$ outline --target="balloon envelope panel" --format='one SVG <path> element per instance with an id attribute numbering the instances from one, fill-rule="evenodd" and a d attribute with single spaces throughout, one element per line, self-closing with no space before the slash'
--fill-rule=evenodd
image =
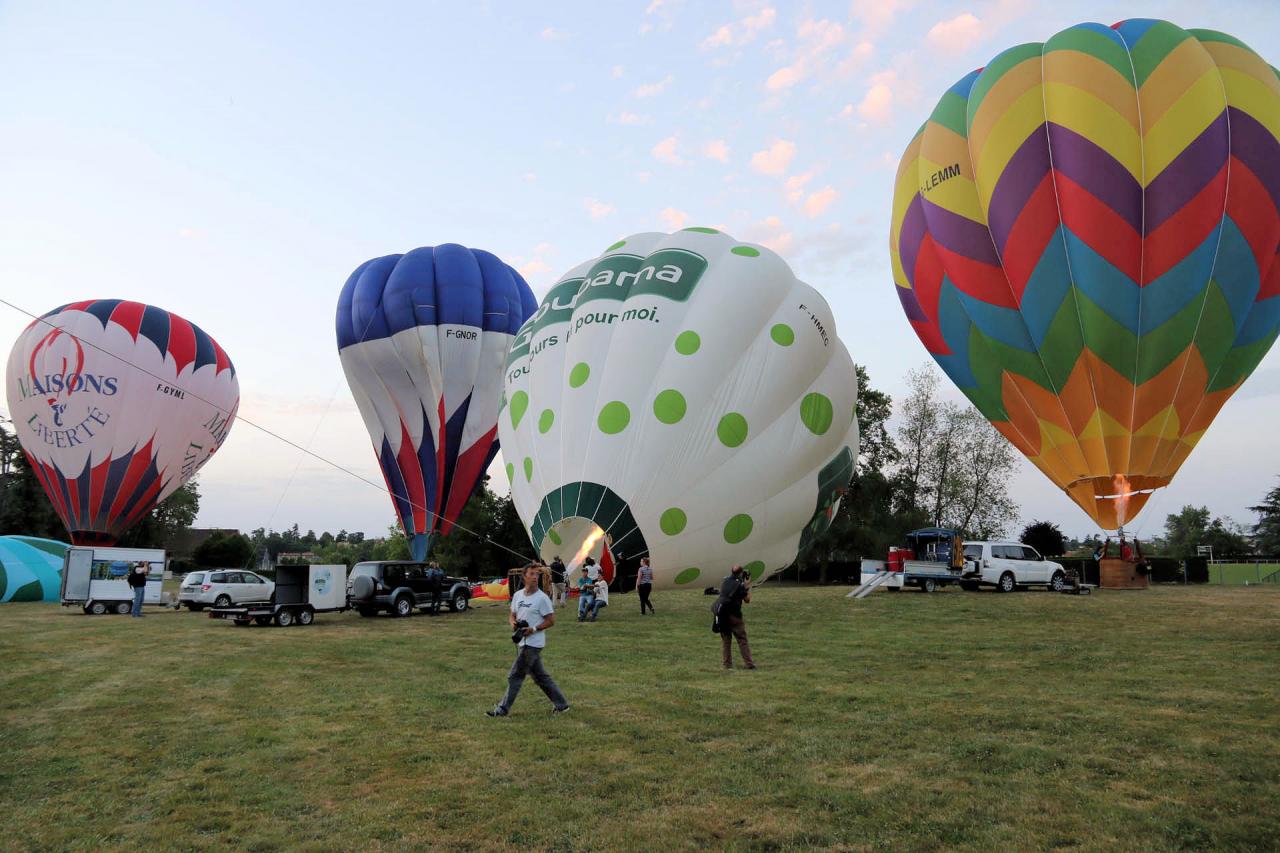
<path id="1" fill-rule="evenodd" d="M 424 559 L 435 536 L 448 533 L 497 451 L 495 422 L 501 397 L 503 361 L 515 332 L 535 308 L 536 301 L 520 274 L 488 252 L 445 244 L 369 260 L 350 276 L 339 297 L 336 326 L 337 340 L 344 372 L 372 440 L 399 520 L 416 559 Z"/>
<path id="2" fill-rule="evenodd" d="M 1264 356 L 1280 328 L 1280 266 L 1274 263 L 1280 234 L 1280 83 L 1274 70 L 1243 43 L 1228 35 L 1151 20 L 1128 20 L 1112 26 L 1080 24 L 1039 43 L 1012 47 L 948 89 L 903 156 L 896 182 L 890 243 L 894 280 L 905 314 L 930 353 L 977 407 L 1006 437 L 1103 527 L 1114 528 L 1133 518 L 1155 489 L 1167 485 L 1221 408 Z"/>
<path id="3" fill-rule="evenodd" d="M 61 306 L 28 326 L 11 351 L 7 369 L 7 399 L 20 442 L 48 496 L 77 544 L 110 543 L 196 473 L 221 445 L 233 424 L 240 397 L 235 370 L 223 348 L 199 327 L 158 307 L 120 300 L 92 300 Z"/>
<path id="4" fill-rule="evenodd" d="M 759 578 L 791 564 L 804 536 L 822 531 L 849 481 L 858 444 L 855 369 L 822 296 L 796 278 L 778 255 L 710 229 L 688 229 L 675 234 L 643 233 L 619 241 L 600 257 L 581 264 L 556 283 L 517 337 L 507 361 L 506 404 L 498 422 L 515 504 L 537 550 L 573 561 L 573 546 L 592 525 L 602 530 L 612 556 L 622 561 L 650 555 L 657 586 L 681 586 L 719 578 L 738 562 Z"/>

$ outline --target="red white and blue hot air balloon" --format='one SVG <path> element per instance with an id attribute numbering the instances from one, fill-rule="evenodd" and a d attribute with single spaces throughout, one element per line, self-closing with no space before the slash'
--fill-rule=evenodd
<path id="1" fill-rule="evenodd" d="M 519 273 L 492 254 L 452 243 L 369 260 L 352 272 L 339 297 L 336 322 L 337 341 L 343 369 L 374 446 L 396 512 L 415 559 L 424 559 L 436 535 L 447 535 L 498 450 L 496 421 L 502 396 L 505 358 L 515 333 L 538 306 L 532 292 Z"/>
<path id="2" fill-rule="evenodd" d="M 123 300 L 88 300 L 59 307 L 29 325 L 15 343 L 7 364 L 7 398 L 14 427 L 27 458 L 76 544 L 110 544 L 195 474 L 224 442 L 235 417 L 240 395 L 236 373 L 226 353 L 208 334 L 183 318 L 153 306 Z"/>

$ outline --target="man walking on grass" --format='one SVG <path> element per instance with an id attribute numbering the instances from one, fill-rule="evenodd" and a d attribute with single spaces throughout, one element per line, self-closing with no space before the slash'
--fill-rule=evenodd
<path id="1" fill-rule="evenodd" d="M 516 658 L 509 672 L 507 691 L 500 703 L 485 713 L 491 717 L 502 717 L 508 715 L 527 675 L 531 676 L 553 704 L 553 713 L 561 713 L 569 709 L 569 703 L 543 665 L 540 655 L 546 644 L 546 631 L 555 624 L 555 613 L 551 600 L 539 587 L 541 568 L 529 565 L 523 573 L 524 586 L 512 596 L 509 620 L 513 633 L 520 624 Z"/>

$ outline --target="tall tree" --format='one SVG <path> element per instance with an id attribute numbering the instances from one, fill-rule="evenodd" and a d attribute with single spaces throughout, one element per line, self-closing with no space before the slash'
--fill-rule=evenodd
<path id="1" fill-rule="evenodd" d="M 937 392 L 939 377 L 932 367 L 927 365 L 911 371 L 907 377 L 908 392 L 899 409 L 901 420 L 897 433 L 900 461 L 899 475 L 902 492 L 903 510 L 914 510 L 922 507 L 930 452 L 938 427 Z"/>
<path id="2" fill-rule="evenodd" d="M 960 414 L 963 424 L 958 473 L 959 493 L 952 526 L 983 539 L 998 537 L 1017 516 L 1017 506 L 1010 495 L 1010 486 L 1018 465 L 1018 457 L 1012 445 L 976 409 L 969 407 Z"/>
<path id="3" fill-rule="evenodd" d="M 1210 521 L 1210 514 L 1207 507 L 1197 507 L 1185 505 L 1178 513 L 1167 515 L 1165 525 L 1166 540 L 1170 555 L 1180 557 L 1195 555 L 1197 545 L 1208 544 L 1205 540 Z"/>
<path id="4" fill-rule="evenodd" d="M 246 568 L 254 552 L 248 537 L 237 533 L 224 533 L 216 532 L 197 546 L 192 556 L 196 565 L 208 568 Z"/>
<path id="5" fill-rule="evenodd" d="M 1280 555 L 1280 486 L 1276 486 L 1268 492 L 1261 504 L 1248 508 L 1258 515 L 1258 521 L 1252 528 L 1257 552 L 1266 555 Z"/>
<path id="6" fill-rule="evenodd" d="M 1067 550 L 1067 544 L 1063 533 L 1056 523 L 1037 520 L 1025 527 L 1020 537 L 1020 541 L 1035 548 L 1042 556 L 1051 557 L 1063 555 Z"/>

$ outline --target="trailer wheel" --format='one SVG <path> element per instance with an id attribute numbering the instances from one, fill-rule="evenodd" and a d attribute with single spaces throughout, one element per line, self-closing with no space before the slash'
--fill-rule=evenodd
<path id="1" fill-rule="evenodd" d="M 269 616 L 258 616 L 254 617 L 254 621 L 261 626 L 265 626 L 270 624 L 273 619 Z"/>
<path id="2" fill-rule="evenodd" d="M 406 617 L 411 615 L 414 606 L 411 598 L 407 595 L 403 595 L 396 599 L 394 606 L 393 615 L 400 617 Z"/>
<path id="3" fill-rule="evenodd" d="M 288 627 L 294 623 L 294 615 L 289 609 L 280 609 L 275 616 L 275 621 L 278 626 L 283 627 Z"/>
<path id="4" fill-rule="evenodd" d="M 91 601 L 85 608 L 85 612 L 92 615 L 104 615 L 107 611 L 107 607 L 106 603 L 99 601 Z"/>
<path id="5" fill-rule="evenodd" d="M 1004 593 L 1010 593 L 1016 590 L 1016 580 L 1013 573 L 1007 571 L 1000 576 L 997 588 L 998 591 Z"/>
<path id="6" fill-rule="evenodd" d="M 463 612 L 467 610 L 469 606 L 469 596 L 465 593 L 459 591 L 452 599 L 450 603 L 450 609 L 454 612 Z"/>
<path id="7" fill-rule="evenodd" d="M 305 607 L 298 612 L 297 617 L 297 622 L 299 625 L 306 626 L 311 624 L 314 619 L 314 613 L 311 607 Z"/>
<path id="8" fill-rule="evenodd" d="M 921 582 L 920 587 L 921 591 L 927 593 L 935 592 L 938 586 L 936 580 L 931 578 L 926 578 Z"/>
<path id="9" fill-rule="evenodd" d="M 1065 587 L 1065 577 L 1064 573 L 1060 571 L 1056 571 L 1053 575 L 1049 587 L 1053 592 L 1062 592 Z"/>
<path id="10" fill-rule="evenodd" d="M 114 612 L 119 615 L 128 615 L 132 609 L 132 604 L 129 602 L 117 602 L 114 606 Z"/>

